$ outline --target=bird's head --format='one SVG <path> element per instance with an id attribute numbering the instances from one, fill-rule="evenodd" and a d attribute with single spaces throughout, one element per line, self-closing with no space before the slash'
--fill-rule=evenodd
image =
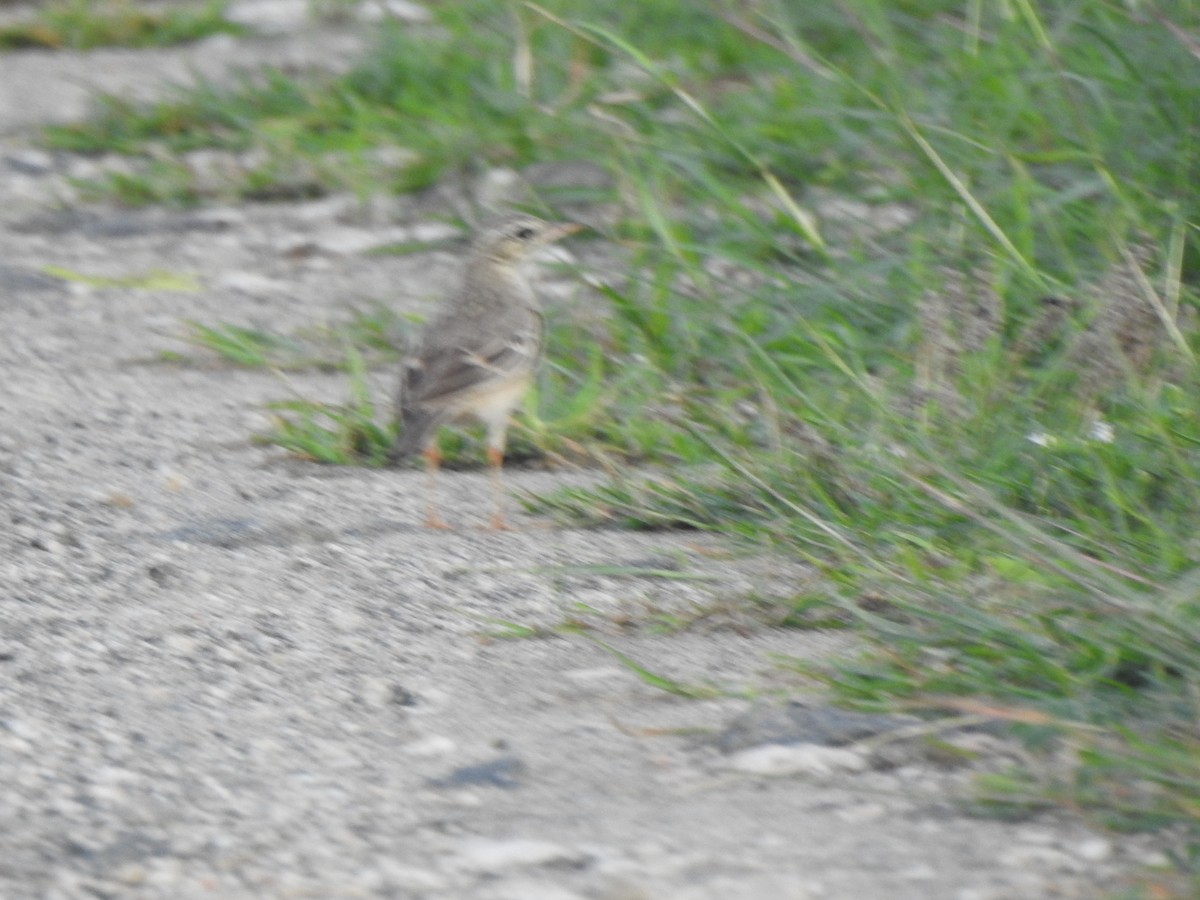
<path id="1" fill-rule="evenodd" d="M 517 262 L 539 247 L 561 239 L 582 229 L 582 225 L 569 222 L 548 222 L 530 215 L 519 215 L 506 218 L 481 232 L 476 239 L 473 248 L 478 255 L 493 260 L 505 262 Z"/>

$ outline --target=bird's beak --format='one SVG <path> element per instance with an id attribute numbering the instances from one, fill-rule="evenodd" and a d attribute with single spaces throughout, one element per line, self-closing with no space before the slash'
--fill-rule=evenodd
<path id="1" fill-rule="evenodd" d="M 546 237 L 548 241 L 555 241 L 585 229 L 587 226 L 578 223 L 570 222 L 553 223 L 548 230 Z"/>

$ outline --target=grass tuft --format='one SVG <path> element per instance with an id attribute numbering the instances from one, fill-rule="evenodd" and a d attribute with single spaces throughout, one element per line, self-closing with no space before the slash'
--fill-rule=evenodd
<path id="1" fill-rule="evenodd" d="M 225 18 L 226 0 L 216 0 L 200 5 L 177 5 L 158 10 L 143 9 L 132 0 L 53 0 L 40 6 L 35 17 L 28 21 L 0 27 L 0 49 L 61 49 L 84 50 L 116 45 L 139 48 L 167 46 L 193 42 L 217 34 L 242 35 L 246 29 Z"/>

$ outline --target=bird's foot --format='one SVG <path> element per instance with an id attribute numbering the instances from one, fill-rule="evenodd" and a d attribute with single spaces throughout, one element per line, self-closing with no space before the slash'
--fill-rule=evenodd
<path id="1" fill-rule="evenodd" d="M 503 512 L 498 511 L 492 516 L 486 529 L 493 531 L 511 531 L 516 530 L 508 522 Z"/>
<path id="2" fill-rule="evenodd" d="M 441 530 L 453 530 L 452 526 L 445 521 L 436 511 L 431 510 L 427 514 L 425 521 L 426 528 Z"/>

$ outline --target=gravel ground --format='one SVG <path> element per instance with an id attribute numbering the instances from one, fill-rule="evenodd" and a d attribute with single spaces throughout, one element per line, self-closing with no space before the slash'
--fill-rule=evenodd
<path id="1" fill-rule="evenodd" d="M 398 257 L 364 255 L 370 244 L 433 232 L 398 206 L 385 224 L 345 200 L 186 212 L 134 212 L 75 204 L 66 176 L 106 163 L 61 157 L 36 148 L 36 125 L 79 116 L 97 89 L 148 95 L 198 71 L 213 77 L 266 60 L 337 66 L 363 44 L 361 34 L 314 32 L 286 3 L 246 0 L 240 8 L 277 25 L 271 38 L 214 41 L 182 51 L 0 54 L 0 594 L 0 898 L 494 898 L 498 900 L 730 900 L 734 898 L 864 898 L 974 900 L 1101 897 L 1134 868 L 1162 860 L 1151 841 L 1100 834 L 1065 816 L 1002 822 L 968 816 L 961 802 L 976 768 L 1001 765 L 1012 748 L 983 732 L 957 736 L 982 762 L 955 769 L 900 741 L 888 753 L 868 751 L 855 739 L 908 722 L 845 720 L 828 711 L 754 701 L 791 682 L 775 661 L 782 655 L 814 659 L 857 652 L 849 636 L 774 630 L 728 621 L 669 635 L 619 626 L 788 590 L 805 576 L 790 560 L 746 556 L 704 536 L 569 530 L 518 513 L 516 532 L 485 532 L 487 481 L 483 471 L 449 473 L 443 480 L 446 515 L 463 527 L 447 534 L 421 528 L 424 480 L 418 471 L 343 470 L 300 463 L 248 440 L 268 422 L 262 405 L 292 392 L 337 400 L 346 389 L 339 376 L 266 372 L 153 362 L 163 348 L 181 349 L 182 321 L 254 323 L 284 330 L 342 319 L 371 299 L 421 309 L 454 278 L 455 256 L 445 249 Z M 608 642 L 668 678 L 727 689 L 718 699 L 689 700 L 649 687 L 605 649 L 579 637 L 488 638 L 505 622 L 554 627 L 582 611 L 608 626 Z M 47 266 L 114 279 L 154 270 L 195 275 L 198 290 L 172 292 L 55 278 Z M 510 471 L 511 489 L 537 491 L 597 477 L 584 471 Z M 644 570 L 676 567 L 705 579 L 604 576 L 586 567 L 613 564 Z"/>

